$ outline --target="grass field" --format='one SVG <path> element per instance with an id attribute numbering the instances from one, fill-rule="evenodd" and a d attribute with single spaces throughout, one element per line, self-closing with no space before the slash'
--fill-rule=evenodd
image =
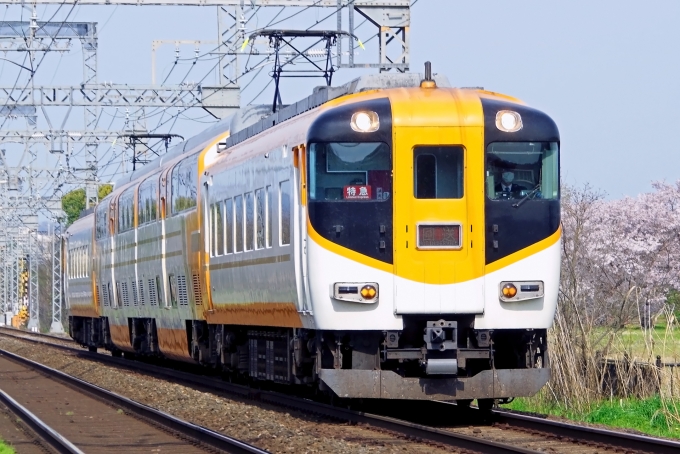
<path id="1" fill-rule="evenodd" d="M 15 454 L 15 451 L 9 446 L 4 443 L 2 439 L 0 439 L 0 454 Z"/>
<path id="2" fill-rule="evenodd" d="M 548 385 L 532 398 L 519 398 L 504 407 L 514 410 L 551 415 L 582 422 L 601 424 L 615 428 L 623 428 L 635 430 L 647 434 L 680 439 L 680 378 L 680 368 L 663 367 L 660 373 L 661 386 L 660 390 L 661 396 L 620 398 L 615 395 L 608 398 L 595 392 L 580 405 L 572 405 L 572 400 L 561 400 L 561 404 L 557 404 Z M 590 333 L 590 348 L 594 351 L 602 352 L 608 359 L 620 359 L 626 356 L 632 361 L 654 363 L 658 354 L 664 363 L 680 363 L 680 327 L 657 324 L 654 329 L 644 330 L 637 326 L 628 326 L 620 330 L 594 328 Z"/>
<path id="3" fill-rule="evenodd" d="M 680 423 L 673 418 L 668 418 L 660 398 L 657 396 L 647 399 L 638 400 L 634 399 L 614 399 L 610 401 L 602 401 L 594 404 L 591 410 L 583 414 L 570 413 L 557 407 L 547 407 L 534 398 L 519 398 L 502 407 L 520 411 L 548 414 L 582 422 L 601 424 L 616 428 L 632 429 L 647 434 L 680 439 Z"/>
<path id="4" fill-rule="evenodd" d="M 612 342 L 612 350 L 616 352 L 616 356 L 621 356 L 625 351 L 634 358 L 638 360 L 649 360 L 654 361 L 657 355 L 661 356 L 663 362 L 680 362 L 680 329 L 676 326 L 668 328 L 666 325 L 657 324 L 652 330 L 643 330 L 638 326 L 628 326 L 617 333 Z M 597 344 L 604 345 L 608 339 L 603 331 L 601 336 L 597 339 Z M 595 338 L 599 334 L 595 331 Z"/>

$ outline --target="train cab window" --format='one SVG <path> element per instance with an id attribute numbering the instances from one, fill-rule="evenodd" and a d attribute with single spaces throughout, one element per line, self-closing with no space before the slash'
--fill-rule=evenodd
<path id="1" fill-rule="evenodd" d="M 118 203 L 118 232 L 120 233 L 128 231 L 134 228 L 134 203 L 135 187 L 131 187 L 124 191 L 119 198 Z"/>
<path id="2" fill-rule="evenodd" d="M 311 201 L 359 202 L 373 201 L 386 201 L 390 198 L 392 190 L 391 153 L 388 145 L 380 142 L 368 143 L 312 143 L 309 148 L 308 177 L 309 197 Z"/>
<path id="3" fill-rule="evenodd" d="M 97 240 L 106 237 L 108 234 L 108 212 L 107 208 L 108 203 L 100 203 L 97 207 L 95 211 L 95 236 Z"/>
<path id="4" fill-rule="evenodd" d="M 486 159 L 486 191 L 489 198 L 493 200 L 522 199 L 528 200 L 535 199 L 559 199 L 559 147 L 557 142 L 496 142 L 488 145 Z"/>
<path id="5" fill-rule="evenodd" d="M 226 239 L 225 243 L 226 249 L 226 253 L 230 254 L 234 252 L 234 211 L 232 198 L 225 201 L 225 235 Z"/>
<path id="6" fill-rule="evenodd" d="M 188 209 L 194 208 L 197 203 L 197 165 L 198 155 L 186 159 L 175 166 L 172 172 L 171 179 L 171 199 L 172 213 L 175 214 Z"/>
<path id="7" fill-rule="evenodd" d="M 414 196 L 419 199 L 459 199 L 463 197 L 464 191 L 464 148 L 459 146 L 422 146 L 414 148 Z"/>
<path id="8" fill-rule="evenodd" d="M 234 220 L 235 242 L 235 252 L 243 252 L 244 238 L 244 216 L 243 197 L 239 195 L 239 196 L 234 197 Z"/>
<path id="9" fill-rule="evenodd" d="M 157 220 L 158 208 L 157 194 L 158 192 L 158 174 L 147 179 L 140 184 L 138 192 L 138 224 L 143 225 Z"/>
<path id="10" fill-rule="evenodd" d="M 255 249 L 262 249 L 265 247 L 266 225 L 266 203 L 265 199 L 264 188 L 260 188 L 255 191 L 255 215 L 256 213 L 255 226 L 256 231 L 255 240 Z"/>
<path id="11" fill-rule="evenodd" d="M 285 180 L 280 183 L 279 188 L 279 231 L 280 245 L 289 245 L 291 241 L 291 184 L 289 180 Z"/>

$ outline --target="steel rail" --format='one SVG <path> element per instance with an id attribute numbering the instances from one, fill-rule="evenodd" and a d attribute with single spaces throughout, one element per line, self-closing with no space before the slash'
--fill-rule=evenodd
<path id="1" fill-rule="evenodd" d="M 268 454 L 268 451 L 260 449 L 234 438 L 226 436 L 201 426 L 185 421 L 166 413 L 127 398 L 123 396 L 57 370 L 7 351 L 0 349 L 0 355 L 4 356 L 21 364 L 64 382 L 75 389 L 88 393 L 153 422 L 194 439 L 225 452 L 236 454 Z"/>
<path id="2" fill-rule="evenodd" d="M 4 405 L 8 407 L 10 411 L 16 415 L 26 424 L 43 440 L 53 448 L 60 454 L 85 454 L 67 439 L 41 420 L 0 388 L 0 400 Z"/>
<path id="3" fill-rule="evenodd" d="M 311 411 L 331 417 L 369 425 L 403 433 L 405 427 L 410 426 L 420 429 L 426 429 L 433 438 L 408 432 L 408 435 L 424 439 L 444 443 L 436 433 L 452 434 L 452 432 L 432 428 L 396 419 L 348 410 L 296 397 L 269 391 L 262 391 L 209 377 L 151 365 L 141 362 L 112 357 L 75 348 L 44 341 L 18 336 L 14 333 L 29 334 L 56 340 L 68 341 L 70 339 L 36 333 L 30 333 L 10 328 L 0 328 L 0 334 L 11 333 L 10 336 L 31 342 L 44 344 L 66 351 L 75 352 L 81 357 L 102 361 L 131 370 L 175 380 L 180 380 L 215 391 L 253 398 L 272 404 Z M 540 432 L 550 436 L 561 436 L 575 440 L 601 444 L 620 449 L 635 450 L 657 454 L 680 453 L 680 442 L 648 436 L 628 433 L 551 420 L 542 417 L 522 414 L 503 410 L 494 410 L 492 413 L 494 422 L 507 425 L 512 428 L 518 428 Z M 536 452 L 520 448 L 506 446 L 516 452 Z M 444 402 L 438 403 L 432 402 L 449 408 L 453 404 Z"/>
<path id="4" fill-rule="evenodd" d="M 246 386 L 230 383 L 217 379 L 140 362 L 123 359 L 86 351 L 71 347 L 18 336 L 14 333 L 8 334 L 6 329 L 0 329 L 0 334 L 57 348 L 64 351 L 73 352 L 84 358 L 91 359 L 149 375 L 169 379 L 175 382 L 180 381 L 223 393 L 234 394 L 283 407 L 289 408 L 308 413 L 312 413 L 331 418 L 369 426 L 429 442 L 441 443 L 456 448 L 492 454 L 506 454 L 510 453 L 537 454 L 537 451 L 435 428 L 397 419 L 338 407 L 272 391 L 255 390 Z"/>
<path id="5" fill-rule="evenodd" d="M 643 435 L 633 434 L 606 429 L 576 425 L 564 422 L 551 420 L 535 416 L 520 414 L 502 410 L 496 410 L 492 412 L 498 424 L 506 424 L 511 427 L 515 427 L 548 433 L 578 440 L 608 445 L 614 447 L 659 454 L 680 453 L 680 442 Z"/>

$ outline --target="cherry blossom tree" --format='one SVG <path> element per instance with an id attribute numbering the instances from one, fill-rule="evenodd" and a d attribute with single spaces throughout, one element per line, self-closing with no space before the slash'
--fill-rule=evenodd
<path id="1" fill-rule="evenodd" d="M 581 188 L 568 187 L 563 190 L 562 209 L 563 247 L 561 283 L 558 308 L 551 336 L 553 378 L 550 385 L 553 397 L 570 406 L 581 406 L 607 391 L 603 385 L 602 360 L 620 354 L 615 348 L 617 335 L 626 325 L 649 321 L 645 313 L 658 314 L 662 312 L 670 294 L 680 289 L 680 183 L 654 182 L 652 192 L 617 200 L 605 200 L 604 195 L 587 185 Z"/>

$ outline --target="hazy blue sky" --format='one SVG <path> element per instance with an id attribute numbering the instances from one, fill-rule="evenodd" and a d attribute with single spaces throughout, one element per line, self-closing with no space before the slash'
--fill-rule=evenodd
<path id="1" fill-rule="evenodd" d="M 411 46 L 412 70 L 420 72 L 424 61 L 432 60 L 434 72 L 446 74 L 455 86 L 480 86 L 515 96 L 551 115 L 560 127 L 562 142 L 562 173 L 564 181 L 571 184 L 589 183 L 605 191 L 611 199 L 648 191 L 652 180 L 677 181 L 680 176 L 680 151 L 674 148 L 676 126 L 680 121 L 679 97 L 680 1 L 584 0 L 543 1 L 457 0 L 419 0 L 412 10 Z M 216 39 L 215 8 L 169 7 L 106 7 L 76 7 L 68 20 L 99 21 L 99 80 L 144 84 L 150 83 L 151 41 L 155 39 Z M 44 83 L 62 83 L 82 74 L 79 55 L 74 53 L 54 63 L 37 79 Z M 172 65 L 172 46 L 159 53 L 158 73 L 165 76 Z M 285 103 L 308 94 L 310 83 L 304 81 L 296 87 L 289 86 Z M 16 74 L 6 67 L 0 75 L 0 86 L 12 85 Z M 340 83 L 357 76 L 357 71 L 341 70 L 334 81 Z M 13 6 L 5 11 L 5 20 L 19 20 L 19 10 Z M 255 22 L 261 27 L 272 14 L 263 12 Z M 257 101 L 269 102 L 272 91 L 270 87 Z M 182 48 L 182 57 L 193 56 L 193 48 Z M 268 80 L 265 75 L 251 89 L 263 87 Z M 176 73 L 184 75 L 191 63 L 185 63 Z M 203 74 L 199 70 L 186 80 L 199 80 Z M 309 25 L 306 18 L 297 24 L 298 29 Z M 42 20 L 51 10 L 40 10 Z"/>
<path id="2" fill-rule="evenodd" d="M 423 60 L 431 59 L 437 71 L 447 74 L 453 84 L 461 86 L 479 85 L 491 90 L 511 94 L 550 114 L 559 126 L 562 143 L 562 174 L 565 181 L 572 184 L 589 183 L 606 191 L 610 197 L 616 198 L 649 190 L 651 180 L 680 180 L 680 152 L 673 145 L 680 120 L 680 111 L 675 104 L 680 98 L 679 56 L 680 46 L 680 2 L 676 0 L 632 1 L 473 1 L 421 0 L 414 8 L 412 48 L 413 68 L 418 68 Z"/>

